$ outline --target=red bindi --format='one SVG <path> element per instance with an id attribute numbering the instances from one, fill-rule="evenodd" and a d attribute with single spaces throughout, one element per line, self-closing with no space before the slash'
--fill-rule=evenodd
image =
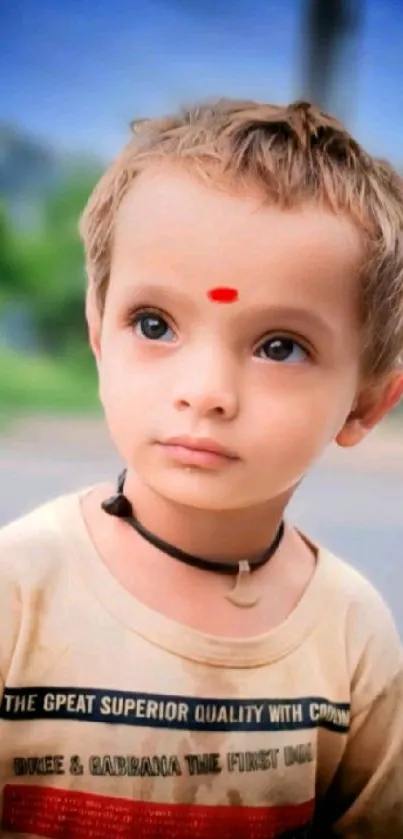
<path id="1" fill-rule="evenodd" d="M 233 288 L 227 287 L 219 287 L 211 289 L 207 293 L 207 295 L 211 301 L 215 302 L 224 303 L 231 303 L 237 301 L 239 296 L 237 290 Z"/>

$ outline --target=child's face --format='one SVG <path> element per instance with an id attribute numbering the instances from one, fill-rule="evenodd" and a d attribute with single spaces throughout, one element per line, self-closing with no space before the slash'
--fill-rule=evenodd
<path id="1" fill-rule="evenodd" d="M 357 307 L 357 272 L 362 257 L 359 236 L 350 222 L 314 207 L 285 212 L 273 206 L 263 206 L 259 196 L 237 196 L 210 188 L 185 174 L 168 168 L 143 173 L 122 203 L 117 222 L 109 290 L 101 324 L 93 306 L 89 314 L 91 338 L 98 360 L 101 396 L 112 438 L 125 461 L 153 491 L 174 501 L 205 509 L 231 509 L 262 503 L 291 490 L 342 427 L 355 402 L 359 381 L 359 336 Z M 169 438 L 183 436 L 210 438 L 236 455 L 186 469 L 186 453 L 163 446 Z M 234 288 L 238 299 L 232 303 L 212 302 L 207 292 L 219 287 Z"/>

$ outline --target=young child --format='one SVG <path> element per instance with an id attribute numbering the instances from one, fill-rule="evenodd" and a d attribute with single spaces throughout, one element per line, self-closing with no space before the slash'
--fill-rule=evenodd
<path id="1" fill-rule="evenodd" d="M 287 505 L 300 481 L 332 440 L 344 447 L 357 445 L 398 401 L 403 390 L 399 359 L 403 346 L 403 187 L 390 166 L 369 156 L 334 119 L 305 102 L 284 107 L 223 100 L 173 117 L 135 124 L 133 139 L 99 182 L 81 221 L 88 266 L 87 320 L 107 425 L 125 467 L 119 480 L 59 498 L 4 528 L 0 535 L 0 772 L 2 836 L 117 839 L 166 837 L 282 839 L 320 837 L 396 839 L 403 836 L 403 675 L 400 643 L 389 612 L 371 585 L 349 566 L 285 522 Z"/>

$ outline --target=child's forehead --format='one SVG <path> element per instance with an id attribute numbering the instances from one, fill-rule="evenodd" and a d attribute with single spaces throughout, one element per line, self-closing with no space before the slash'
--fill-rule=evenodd
<path id="1" fill-rule="evenodd" d="M 322 261 L 327 257 L 343 259 L 348 250 L 362 251 L 362 243 L 358 232 L 350 219 L 314 204 L 295 205 L 286 209 L 272 201 L 264 200 L 261 192 L 243 189 L 236 192 L 199 180 L 185 172 L 159 170 L 142 173 L 126 194 L 117 213 L 114 235 L 115 246 L 123 246 L 137 252 L 148 250 L 149 258 L 167 254 L 184 262 L 202 263 L 221 259 L 224 252 L 227 261 L 241 265 L 243 271 L 245 264 L 278 262 L 280 257 L 292 259 L 297 248 L 299 258 L 308 261 L 313 258 Z"/>
<path id="2" fill-rule="evenodd" d="M 131 287 L 150 283 L 183 290 L 190 299 L 208 301 L 210 305 L 225 311 L 250 304 L 277 303 L 279 297 L 289 302 L 319 305 L 322 298 L 330 303 L 342 294 L 350 295 L 357 286 L 357 269 L 362 261 L 362 244 L 355 228 L 349 220 L 313 206 L 286 211 L 275 205 L 264 205 L 254 196 L 246 197 L 216 190 L 189 177 L 159 174 L 148 180 L 143 177 L 125 198 L 117 219 L 112 257 L 111 278 Z"/>

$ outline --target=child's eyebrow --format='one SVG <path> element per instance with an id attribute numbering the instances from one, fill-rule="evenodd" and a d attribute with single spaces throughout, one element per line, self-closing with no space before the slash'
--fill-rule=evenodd
<path id="1" fill-rule="evenodd" d="M 182 307 L 194 312 L 197 308 L 196 302 L 185 292 L 178 289 L 170 287 L 169 285 L 149 283 L 143 283 L 129 288 L 127 295 L 127 301 L 131 308 L 137 305 L 148 305 L 165 306 L 169 309 L 169 305 L 181 305 Z"/>
<path id="2" fill-rule="evenodd" d="M 275 305 L 268 305 L 262 302 L 259 304 L 243 305 L 241 309 L 231 309 L 231 318 L 240 326 L 254 320 L 264 324 L 265 320 L 275 328 L 277 320 L 277 327 L 304 328 L 311 329 L 320 334 L 326 339 L 334 338 L 334 330 L 330 319 L 312 309 L 301 306 Z M 194 313 L 198 307 L 196 301 L 184 291 L 164 284 L 147 283 L 131 287 L 128 293 L 128 304 L 132 308 L 137 305 L 149 305 L 162 306 L 168 308 L 173 305 L 179 305 L 190 313 Z"/>
<path id="3" fill-rule="evenodd" d="M 323 338 L 329 339 L 334 337 L 334 331 L 331 320 L 310 308 L 296 306 L 278 305 L 268 305 L 263 303 L 259 305 L 251 305 L 246 309 L 234 315 L 234 319 L 237 319 L 239 323 L 253 319 L 259 320 L 259 322 L 267 322 L 284 328 L 288 325 L 295 328 L 302 328 L 311 329 L 321 334 Z"/>

